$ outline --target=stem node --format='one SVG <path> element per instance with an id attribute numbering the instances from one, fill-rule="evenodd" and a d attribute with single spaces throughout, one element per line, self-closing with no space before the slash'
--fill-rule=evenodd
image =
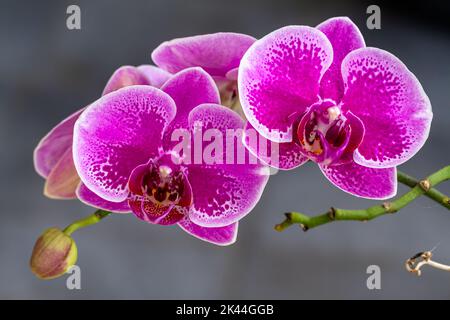
<path id="1" fill-rule="evenodd" d="M 336 218 L 336 209 L 333 207 L 331 207 L 328 213 L 328 215 L 331 220 L 335 220 Z"/>
<path id="2" fill-rule="evenodd" d="M 430 190 L 431 186 L 431 184 L 429 180 L 428 179 L 424 179 L 419 182 L 419 186 L 426 192 Z"/>
<path id="3" fill-rule="evenodd" d="M 384 202 L 382 205 L 383 208 L 385 209 L 386 213 L 392 213 L 390 214 L 397 212 L 397 211 L 391 202 Z"/>

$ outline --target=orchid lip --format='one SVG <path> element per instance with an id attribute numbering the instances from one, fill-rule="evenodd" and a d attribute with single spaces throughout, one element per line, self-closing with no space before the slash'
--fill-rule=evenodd
<path id="1" fill-rule="evenodd" d="M 159 165 L 155 162 L 151 162 L 149 166 L 149 170 L 142 178 L 142 193 L 151 201 L 156 204 L 167 206 L 171 204 L 178 204 L 184 191 L 183 174 L 180 170 L 175 171 L 167 165 Z"/>
<path id="2" fill-rule="evenodd" d="M 136 216 L 151 223 L 162 224 L 173 224 L 183 219 L 187 212 L 185 209 L 189 207 L 192 203 L 192 193 L 191 188 L 186 176 L 185 167 L 181 166 L 176 160 L 173 153 L 164 153 L 158 157 L 150 159 L 147 164 L 136 167 L 131 175 L 129 183 L 130 192 L 129 199 L 129 204 Z"/>
<path id="3" fill-rule="evenodd" d="M 301 147 L 304 154 L 312 160 L 323 165 L 337 164 L 341 162 L 344 154 L 352 153 L 356 149 L 355 145 L 349 146 L 350 139 L 353 133 L 358 135 L 358 132 L 353 132 L 351 122 L 347 117 L 340 104 L 336 104 L 333 100 L 327 99 L 318 102 L 312 105 L 308 108 L 307 112 L 303 114 L 298 124 L 297 131 L 298 142 Z"/>

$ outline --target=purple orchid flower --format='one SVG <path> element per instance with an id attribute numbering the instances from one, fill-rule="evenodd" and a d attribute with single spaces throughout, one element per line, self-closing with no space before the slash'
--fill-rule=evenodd
<path id="1" fill-rule="evenodd" d="M 130 86 L 104 96 L 87 107 L 75 123 L 73 145 L 73 156 L 76 169 L 83 183 L 82 193 L 87 192 L 87 196 L 93 197 L 90 202 L 100 201 L 115 204 L 119 210 L 125 209 L 134 213 L 138 218 L 151 223 L 163 225 L 177 224 L 191 235 L 218 245 L 228 245 L 236 240 L 238 221 L 252 210 L 259 199 L 268 180 L 268 168 L 260 164 L 227 164 L 220 162 L 209 164 L 184 161 L 186 154 L 175 151 L 178 141 L 173 141 L 172 133 L 180 129 L 195 136 L 196 131 L 216 130 L 225 138 L 228 130 L 242 130 L 244 122 L 236 113 L 220 105 L 219 93 L 212 77 L 200 68 L 187 68 L 172 77 L 159 89 L 148 86 Z M 233 153 L 241 147 L 249 155 L 240 138 L 235 140 Z"/>
<path id="2" fill-rule="evenodd" d="M 257 39 L 244 34 L 234 33 L 216 33 L 175 39 L 163 43 L 152 52 L 152 58 L 155 64 L 161 68 L 171 73 L 175 73 L 190 67 L 201 67 L 213 77 L 219 89 L 221 100 L 221 104 L 233 108 L 235 103 L 238 102 L 237 95 L 237 72 L 241 59 L 247 50 Z"/>
<path id="3" fill-rule="evenodd" d="M 360 32 L 349 18 L 340 17 L 327 20 L 315 28 L 304 26 L 288 26 L 275 31 L 254 43 L 245 54 L 239 68 L 238 85 L 242 107 L 249 122 L 247 128 L 253 127 L 265 138 L 279 144 L 280 159 L 277 166 L 282 169 L 292 169 L 310 160 L 317 163 L 324 174 L 334 185 L 351 194 L 364 198 L 383 199 L 393 197 L 397 191 L 396 167 L 411 158 L 424 144 L 428 136 L 432 117 L 431 104 L 418 80 L 399 59 L 387 52 L 376 48 L 367 48 Z M 252 152 L 258 156 L 259 150 L 249 146 Z"/>
<path id="4" fill-rule="evenodd" d="M 44 190 L 44 194 L 50 198 L 59 199 L 73 199 L 77 197 L 77 189 L 79 194 L 78 196 L 83 202 L 85 198 L 90 199 L 90 197 L 83 197 L 87 192 L 80 182 L 79 177 L 74 165 L 72 155 L 73 128 L 76 120 L 86 108 L 82 108 L 61 122 L 46 135 L 39 143 L 34 152 L 34 164 L 37 172 L 46 179 Z M 171 75 L 167 72 L 154 66 L 148 65 L 143 65 L 138 67 L 128 66 L 124 66 L 116 70 L 110 78 L 102 94 L 104 95 L 126 86 L 133 85 L 150 85 L 156 87 L 160 87 Z M 91 203 L 86 203 L 106 210 L 110 209 L 107 203 Z"/>

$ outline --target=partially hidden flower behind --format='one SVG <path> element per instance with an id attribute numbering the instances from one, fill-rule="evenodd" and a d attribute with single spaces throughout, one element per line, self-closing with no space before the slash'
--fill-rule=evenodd
<path id="1" fill-rule="evenodd" d="M 179 139 L 172 136 L 174 132 L 186 134 L 189 142 L 194 138 L 196 132 L 205 132 L 209 129 L 225 139 L 228 130 L 242 130 L 244 122 L 236 113 L 220 105 L 219 92 L 212 78 L 202 68 L 188 68 L 176 74 L 165 83 L 160 90 L 149 86 L 130 86 L 104 96 L 87 107 L 76 122 L 74 131 L 73 148 L 75 166 L 83 183 L 78 194 L 84 201 L 91 203 L 108 203 L 122 210 L 132 211 L 138 218 L 153 224 L 166 225 L 178 225 L 193 236 L 220 245 L 227 245 L 235 242 L 239 220 L 252 210 L 259 199 L 268 179 L 267 167 L 260 164 L 248 164 L 229 163 L 224 160 L 225 149 L 216 149 L 214 158 L 223 160 L 209 162 L 187 159 L 192 151 L 199 152 L 189 143 L 190 149 L 177 149 L 180 145 Z M 250 156 L 241 139 L 235 139 L 233 154 L 240 148 Z M 208 143 L 200 140 L 201 145 L 206 151 Z"/>
<path id="2" fill-rule="evenodd" d="M 86 108 L 82 108 L 61 122 L 46 135 L 39 143 L 34 152 L 34 163 L 36 171 L 46 180 L 44 190 L 44 194 L 50 198 L 59 199 L 72 199 L 77 197 L 76 190 L 80 185 L 80 181 L 73 162 L 72 153 L 73 128 L 76 120 Z M 116 70 L 110 78 L 102 94 L 104 95 L 126 86 L 135 85 L 148 85 L 159 87 L 170 77 L 169 73 L 159 68 L 149 65 L 143 65 L 138 67 L 128 66 L 124 66 Z M 99 207 L 108 210 L 107 206 Z"/>
<path id="3" fill-rule="evenodd" d="M 238 97 L 237 84 L 237 79 L 238 69 L 241 59 L 246 51 L 256 40 L 256 39 L 248 35 L 238 33 L 224 32 L 209 34 L 180 38 L 165 42 L 158 46 L 152 53 L 152 58 L 155 64 L 161 68 L 171 73 L 175 73 L 190 67 L 201 67 L 213 77 L 219 89 L 221 100 L 221 104 L 229 107 L 243 116 Z"/>
<path id="4" fill-rule="evenodd" d="M 238 81 L 241 103 L 248 120 L 247 128 L 254 128 L 265 138 L 279 144 L 279 156 L 278 167 L 282 169 L 294 169 L 309 160 L 316 162 L 324 174 L 334 185 L 351 194 L 364 198 L 383 199 L 393 197 L 397 191 L 396 167 L 411 158 L 423 145 L 428 137 L 432 116 L 431 104 L 418 80 L 399 59 L 384 50 L 366 47 L 360 31 L 347 17 L 329 19 L 315 28 L 304 26 L 288 26 L 275 31 L 254 43 L 243 57 L 239 70 Z M 270 160 L 250 145 L 251 151 L 270 164 Z"/>
<path id="5" fill-rule="evenodd" d="M 66 273 L 77 261 L 77 248 L 73 239 L 58 228 L 48 228 L 38 239 L 34 247 L 30 261 L 30 266 L 33 273 L 38 277 L 42 279 L 54 279 Z"/>

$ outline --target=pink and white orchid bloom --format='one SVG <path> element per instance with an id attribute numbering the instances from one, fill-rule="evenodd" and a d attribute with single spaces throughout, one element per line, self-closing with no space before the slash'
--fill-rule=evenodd
<path id="1" fill-rule="evenodd" d="M 168 225 L 176 224 L 195 237 L 220 245 L 229 245 L 236 240 L 238 221 L 250 212 L 258 201 L 268 180 L 268 168 L 260 164 L 230 164 L 225 161 L 214 163 L 186 163 L 174 149 L 176 145 L 172 139 L 173 130 L 183 129 L 195 136 L 195 131 L 212 129 L 220 133 L 220 137 L 226 138 L 228 130 L 242 130 L 244 122 L 236 113 L 220 105 L 219 92 L 212 78 L 202 68 L 187 68 L 173 76 L 159 89 L 148 86 L 130 86 L 106 95 L 87 107 L 75 123 L 73 145 L 73 157 L 76 169 L 83 183 L 79 194 L 91 202 L 101 201 L 114 204 L 117 208 L 131 211 L 140 219 L 153 224 Z M 240 148 L 250 155 L 243 145 L 241 139 L 235 139 L 233 154 Z M 215 156 L 225 157 L 225 152 Z"/>
<path id="2" fill-rule="evenodd" d="M 265 138 L 279 144 L 280 158 L 277 167 L 284 169 L 292 169 L 310 160 L 316 162 L 328 180 L 341 189 L 356 196 L 373 199 L 386 199 L 394 196 L 397 190 L 396 167 L 409 159 L 418 152 L 428 137 L 432 117 L 431 104 L 420 83 L 401 61 L 393 55 L 381 49 L 365 47 L 364 39 L 357 27 L 350 19 L 341 17 L 327 20 L 315 28 L 304 26 L 288 26 L 275 31 L 255 42 L 242 58 L 238 75 L 238 85 L 241 103 L 248 121 L 247 128 L 253 127 Z M 258 155 L 259 151 L 249 146 L 252 152 Z"/>

